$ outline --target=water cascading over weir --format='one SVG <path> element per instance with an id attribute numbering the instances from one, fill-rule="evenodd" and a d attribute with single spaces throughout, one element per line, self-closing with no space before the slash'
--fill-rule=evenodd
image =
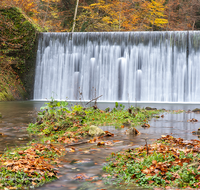
<path id="1" fill-rule="evenodd" d="M 99 100 L 106 101 L 143 101 L 148 102 L 152 101 L 173 102 L 200 102 L 200 32 L 196 31 L 180 31 L 176 32 L 112 32 L 90 33 L 41 33 L 39 39 L 34 90 L 34 100 L 52 98 L 63 100 L 88 100 L 103 95 Z"/>

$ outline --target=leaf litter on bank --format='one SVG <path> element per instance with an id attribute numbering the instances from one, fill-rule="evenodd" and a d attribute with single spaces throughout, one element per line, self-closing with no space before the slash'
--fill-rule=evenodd
<path id="1" fill-rule="evenodd" d="M 3 185 L 2 188 L 6 188 L 11 189 L 15 188 L 18 189 L 24 189 L 24 186 L 38 186 L 42 184 L 46 181 L 51 181 L 59 178 L 57 170 L 55 168 L 55 163 L 59 168 L 59 162 L 56 158 L 62 155 L 64 148 L 61 146 L 56 146 L 51 144 L 45 145 L 37 143 L 33 143 L 28 147 L 15 149 L 11 152 L 7 151 L 0 159 L 0 165 L 1 177 L 0 181 Z"/>
<path id="2" fill-rule="evenodd" d="M 175 138 L 171 136 L 167 135 L 167 136 L 164 135 L 154 143 L 150 145 L 146 146 L 142 146 L 134 149 L 130 149 L 116 153 L 113 152 L 111 160 L 103 169 L 114 176 L 119 183 L 123 181 L 127 183 L 133 182 L 141 186 L 167 187 L 190 188 L 200 188 L 200 140 L 195 140 L 185 141 L 180 138 Z M 148 155 L 146 154 L 148 149 Z"/>

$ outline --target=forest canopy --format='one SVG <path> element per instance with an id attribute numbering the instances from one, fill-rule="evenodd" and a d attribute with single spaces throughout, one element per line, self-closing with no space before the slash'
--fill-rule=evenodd
<path id="1" fill-rule="evenodd" d="M 196 0 L 127 0 L 2 0 L 0 4 L 1 8 L 4 7 L 14 6 L 19 8 L 35 23 L 47 31 L 60 32 L 72 32 L 73 24 L 75 18 L 76 24 L 74 30 L 76 32 L 119 31 L 154 31 L 187 30 L 195 30 L 200 28 L 200 23 L 199 19 L 200 13 L 200 2 Z M 77 7 L 77 15 L 74 13 Z"/>

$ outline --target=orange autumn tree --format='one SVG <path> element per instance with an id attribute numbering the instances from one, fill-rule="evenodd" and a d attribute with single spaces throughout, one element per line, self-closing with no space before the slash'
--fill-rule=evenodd
<path id="1" fill-rule="evenodd" d="M 140 31 L 141 29 L 146 30 L 161 30 L 165 29 L 168 22 L 167 17 L 164 13 L 165 11 L 165 5 L 164 7 L 165 0 L 151 0 L 151 2 L 147 1 L 142 2 L 141 5 L 140 13 L 141 17 L 141 22 Z"/>
<path id="2" fill-rule="evenodd" d="M 145 30 L 161 30 L 165 27 L 168 22 L 164 13 L 165 11 L 164 0 L 158 0 L 144 1 L 134 0 L 130 1 L 120 0 L 112 0 L 114 1 L 108 0 L 106 1 L 102 0 L 98 0 L 98 2 L 91 4 L 87 6 L 82 6 L 82 12 L 79 16 L 77 20 L 79 23 L 79 28 L 77 28 L 77 31 L 122 31 Z"/>
<path id="3" fill-rule="evenodd" d="M 82 6 L 81 8 L 83 9 L 81 14 L 78 16 L 77 20 L 79 27 L 74 30 L 76 31 L 109 31 L 118 30 L 119 26 L 119 15 L 114 10 L 114 6 L 113 8 L 112 3 L 106 3 L 105 1 L 101 0 L 100 0 L 96 3 L 91 4 L 88 6 Z"/>
<path id="4" fill-rule="evenodd" d="M 76 28 L 76 31 L 116 31 L 133 30 L 135 25 L 131 22 L 136 22 L 138 17 L 137 15 L 133 15 L 132 13 L 134 9 L 130 7 L 132 3 L 128 1 L 117 0 L 109 1 L 100 0 L 96 3 L 94 3 L 87 6 L 82 6 L 82 12 L 77 19 L 77 20 L 79 27 Z M 129 9 L 126 8 L 129 7 Z"/>

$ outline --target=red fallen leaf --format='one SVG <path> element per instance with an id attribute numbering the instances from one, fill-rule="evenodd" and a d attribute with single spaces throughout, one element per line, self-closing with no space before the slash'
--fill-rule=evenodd
<path id="1" fill-rule="evenodd" d="M 18 188 L 16 187 L 9 187 L 10 190 L 16 190 Z"/>
<path id="2" fill-rule="evenodd" d="M 158 169 L 155 169 L 154 171 L 157 175 L 160 171 Z"/>
<path id="3" fill-rule="evenodd" d="M 144 124 L 140 127 L 149 128 L 150 126 L 150 125 L 145 123 L 146 124 Z"/>
<path id="4" fill-rule="evenodd" d="M 3 133 L 0 133 L 0 136 L 6 137 L 8 136 Z"/>
<path id="5" fill-rule="evenodd" d="M 134 179 L 136 176 L 136 174 L 133 174 L 131 177 L 131 179 Z"/>
<path id="6" fill-rule="evenodd" d="M 56 175 L 52 172 L 50 172 L 49 171 L 48 176 L 50 176 L 51 177 Z"/>
<path id="7" fill-rule="evenodd" d="M 112 175 L 108 174 L 103 174 L 102 177 L 105 178 Z"/>
<path id="8" fill-rule="evenodd" d="M 88 140 L 88 143 L 94 143 L 98 140 L 96 139 L 100 137 L 95 137 L 92 139 Z"/>
<path id="9" fill-rule="evenodd" d="M 102 142 L 98 142 L 97 145 L 98 146 L 105 145 L 105 142 L 101 141 Z"/>
<path id="10" fill-rule="evenodd" d="M 200 174 L 198 175 L 197 176 L 196 174 L 195 179 L 199 179 L 200 178 Z"/>
<path id="11" fill-rule="evenodd" d="M 142 171 L 144 174 L 150 174 L 151 173 L 151 169 L 150 171 L 148 168 Z"/>
<path id="12" fill-rule="evenodd" d="M 173 175 L 174 178 L 179 179 L 181 177 L 177 174 Z"/>
<path id="13" fill-rule="evenodd" d="M 32 181 L 32 185 L 35 186 L 38 184 Z"/>
<path id="14" fill-rule="evenodd" d="M 153 159 L 152 164 L 156 165 L 158 163 L 156 162 L 158 161 L 154 160 Z"/>
<path id="15" fill-rule="evenodd" d="M 104 136 L 114 136 L 114 134 L 108 131 L 105 131 L 106 135 Z"/>
<path id="16" fill-rule="evenodd" d="M 164 118 L 164 115 L 161 115 L 161 118 Z"/>
<path id="17" fill-rule="evenodd" d="M 124 128 L 124 125 L 121 125 L 121 128 Z"/>
<path id="18" fill-rule="evenodd" d="M 71 147 L 69 152 L 75 152 L 75 148 L 73 147 Z"/>
<path id="19" fill-rule="evenodd" d="M 18 155 L 19 153 L 20 155 L 24 154 L 24 151 L 18 151 Z"/>
<path id="20" fill-rule="evenodd" d="M 47 140 L 46 143 L 49 144 L 52 142 L 49 140 Z"/>
<path id="21" fill-rule="evenodd" d="M 82 180 L 89 179 L 89 178 L 86 174 L 82 173 L 81 174 L 77 174 L 73 179 L 78 180 Z"/>
<path id="22" fill-rule="evenodd" d="M 135 130 L 135 134 L 140 134 L 140 132 L 138 130 L 134 128 Z"/>
<path id="23" fill-rule="evenodd" d="M 104 145 L 112 145 L 114 144 L 110 141 L 108 141 L 104 143 L 106 144 Z"/>

